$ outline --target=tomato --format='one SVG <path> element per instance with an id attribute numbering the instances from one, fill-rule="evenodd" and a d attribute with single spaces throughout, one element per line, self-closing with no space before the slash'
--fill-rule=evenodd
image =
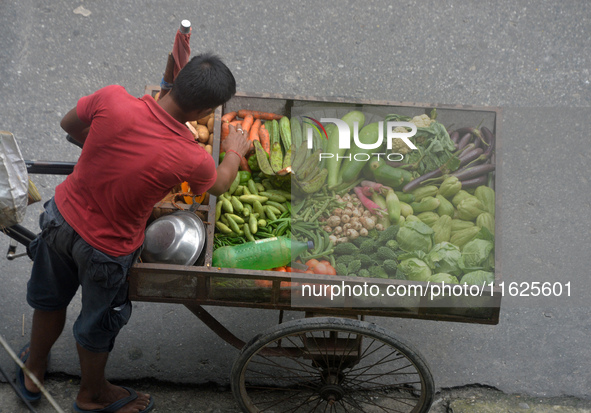
<path id="1" fill-rule="evenodd" d="M 282 266 L 284 267 L 278 267 L 271 270 L 275 271 L 282 272 L 287 272 L 286 269 L 286 267 Z"/>
<path id="2" fill-rule="evenodd" d="M 310 259 L 312 260 L 308 260 L 305 265 L 306 265 L 311 269 L 315 268 L 319 263 L 319 261 L 315 259 Z"/>
<path id="3" fill-rule="evenodd" d="M 286 272 L 294 272 L 292 268 L 293 267 L 286 266 L 285 268 Z"/>
<path id="4" fill-rule="evenodd" d="M 268 288 L 272 287 L 272 281 L 268 280 L 255 280 L 255 286 L 264 288 Z"/>
<path id="5" fill-rule="evenodd" d="M 328 261 L 322 260 L 324 261 L 319 262 L 313 267 L 312 267 L 308 270 L 312 270 L 314 274 L 327 275 L 336 275 L 336 270 L 332 267 Z"/>
<path id="6" fill-rule="evenodd" d="M 332 267 L 329 265 L 321 263 L 318 263 L 314 268 L 314 272 L 315 274 L 330 275 Z"/>
<path id="7" fill-rule="evenodd" d="M 310 274 L 315 274 L 313 270 L 310 269 L 306 271 L 303 273 Z"/>

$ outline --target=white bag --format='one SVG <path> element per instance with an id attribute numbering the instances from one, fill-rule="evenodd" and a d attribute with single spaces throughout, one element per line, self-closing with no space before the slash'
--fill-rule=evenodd
<path id="1" fill-rule="evenodd" d="M 7 227 L 20 223 L 24 218 L 28 201 L 28 175 L 26 165 L 16 141 L 12 133 L 4 131 L 0 131 L 0 228 Z"/>

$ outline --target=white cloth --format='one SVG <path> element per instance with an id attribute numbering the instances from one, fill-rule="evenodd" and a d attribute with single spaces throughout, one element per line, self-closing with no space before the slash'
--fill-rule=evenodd
<path id="1" fill-rule="evenodd" d="M 7 227 L 20 223 L 24 218 L 28 201 L 28 175 L 26 165 L 16 141 L 12 133 L 4 131 L 0 131 L 0 228 Z"/>

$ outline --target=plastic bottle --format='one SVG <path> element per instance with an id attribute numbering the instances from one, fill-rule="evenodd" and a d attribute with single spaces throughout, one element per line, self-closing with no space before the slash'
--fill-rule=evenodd
<path id="1" fill-rule="evenodd" d="M 216 249 L 213 254 L 212 261 L 212 265 L 215 267 L 248 269 L 257 270 L 264 270 L 284 266 L 291 262 L 292 253 L 296 256 L 314 246 L 312 241 L 303 242 L 292 240 L 286 237 L 275 237 L 249 242 L 235 246 L 226 246 Z"/>

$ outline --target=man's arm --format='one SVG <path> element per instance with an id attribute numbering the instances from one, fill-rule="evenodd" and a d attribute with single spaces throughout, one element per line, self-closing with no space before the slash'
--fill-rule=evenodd
<path id="1" fill-rule="evenodd" d="M 60 125 L 64 131 L 66 131 L 69 135 L 82 144 L 84 144 L 90 128 L 90 125 L 87 124 L 79 119 L 76 111 L 76 107 L 75 107 L 65 115 L 61 121 Z"/>
<path id="2" fill-rule="evenodd" d="M 250 143 L 245 135 L 235 129 L 230 124 L 230 132 L 228 136 L 221 145 L 220 152 L 227 152 L 223 160 L 219 165 L 217 169 L 217 178 L 215 183 L 208 191 L 211 195 L 218 196 L 224 193 L 228 190 L 235 178 L 238 171 L 241 159 L 239 155 L 244 156 L 247 154 L 250 148 Z"/>

